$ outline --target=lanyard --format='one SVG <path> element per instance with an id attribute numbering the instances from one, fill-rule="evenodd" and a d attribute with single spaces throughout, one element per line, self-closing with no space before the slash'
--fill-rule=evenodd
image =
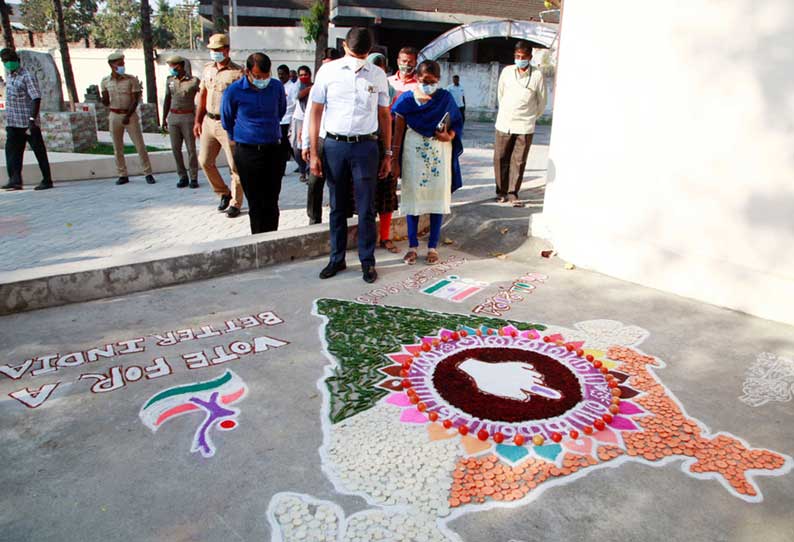
<path id="1" fill-rule="evenodd" d="M 530 64 L 529 69 L 529 73 L 527 78 L 527 82 L 525 86 L 525 89 L 529 90 L 528 89 L 531 82 L 532 71 L 532 67 Z M 521 82 L 520 81 L 518 73 L 518 70 L 514 71 L 517 82 Z"/>

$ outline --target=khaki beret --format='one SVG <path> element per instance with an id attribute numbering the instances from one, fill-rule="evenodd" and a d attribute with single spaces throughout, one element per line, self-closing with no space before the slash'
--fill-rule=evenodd
<path id="1" fill-rule="evenodd" d="M 229 40 L 227 35 L 223 34 L 215 34 L 210 37 L 208 45 L 208 49 L 220 49 L 229 46 Z"/>
<path id="2" fill-rule="evenodd" d="M 179 55 L 173 55 L 168 58 L 167 57 L 166 63 L 169 64 L 174 64 L 185 63 L 187 60 L 183 57 Z"/>
<path id="3" fill-rule="evenodd" d="M 125 58 L 123 53 L 117 52 L 113 53 L 111 53 L 107 58 L 108 62 L 113 62 L 119 60 L 121 60 Z"/>

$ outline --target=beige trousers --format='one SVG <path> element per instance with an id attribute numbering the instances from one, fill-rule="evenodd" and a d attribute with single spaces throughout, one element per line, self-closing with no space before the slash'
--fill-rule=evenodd
<path id="1" fill-rule="evenodd" d="M 128 176 L 127 168 L 124 153 L 124 133 L 125 129 L 130 136 L 140 158 L 143 168 L 144 175 L 152 175 L 152 169 L 151 165 L 142 134 L 140 121 L 137 112 L 132 114 L 127 125 L 123 124 L 124 115 L 111 112 L 109 114 L 109 127 L 112 137 L 116 164 L 119 177 L 124 177 Z"/>
<path id="2" fill-rule="evenodd" d="M 233 158 L 233 142 L 229 140 L 227 132 L 223 128 L 220 120 L 214 120 L 205 115 L 202 124 L 202 131 L 200 141 L 199 162 L 216 194 L 223 196 L 231 194 L 230 205 L 238 208 L 242 207 L 244 194 Z M 215 163 L 217 157 L 222 148 L 224 152 L 231 170 L 231 191 L 225 183 Z"/>
<path id="3" fill-rule="evenodd" d="M 198 178 L 198 161 L 195 141 L 195 137 L 193 131 L 194 117 L 192 113 L 182 114 L 170 113 L 168 117 L 168 126 L 171 145 L 177 167 L 178 175 L 180 179 L 188 177 L 188 171 L 185 166 L 183 157 L 182 148 L 183 142 L 187 148 L 189 165 L 190 180 L 194 180 Z"/>

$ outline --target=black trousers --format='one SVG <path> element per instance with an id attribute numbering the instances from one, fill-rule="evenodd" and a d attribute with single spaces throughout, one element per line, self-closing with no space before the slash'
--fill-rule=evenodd
<path id="1" fill-rule="evenodd" d="M 281 189 L 285 158 L 281 144 L 257 145 L 250 145 L 237 142 L 234 147 L 234 160 L 244 193 L 248 201 L 250 225 L 252 234 L 274 231 L 278 230 L 279 214 L 278 202 Z"/>
<path id="2" fill-rule="evenodd" d="M 460 107 L 459 110 L 463 119 L 464 124 L 465 122 L 465 111 L 466 107 L 464 106 L 462 107 Z"/>
<path id="3" fill-rule="evenodd" d="M 322 210 L 325 179 L 310 173 L 307 184 L 307 214 L 309 218 L 309 224 L 318 224 L 322 222 Z M 323 158 L 324 138 L 318 138 L 318 155 L 322 163 Z"/>
<path id="4" fill-rule="evenodd" d="M 286 174 L 286 166 L 288 161 L 293 158 L 292 152 L 292 148 L 288 137 L 289 133 L 290 125 L 288 124 L 280 124 L 281 134 L 281 139 L 280 143 L 281 147 L 281 151 L 284 155 L 283 159 L 284 161 L 284 172 L 282 176 Z"/>
<path id="5" fill-rule="evenodd" d="M 40 127 L 26 128 L 6 127 L 7 137 L 5 151 L 9 184 L 23 186 L 22 173 L 24 152 L 27 143 L 29 142 L 37 159 L 44 183 L 51 183 L 52 179 L 45 145 Z"/>

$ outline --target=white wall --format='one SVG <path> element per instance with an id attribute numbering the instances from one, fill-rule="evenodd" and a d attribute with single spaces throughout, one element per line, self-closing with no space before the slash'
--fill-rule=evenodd
<path id="1" fill-rule="evenodd" d="M 553 241 L 561 256 L 579 265 L 642 284 L 794 325 L 794 48 L 794 4 L 789 0 L 762 0 L 748 4 L 745 0 L 691 0 L 628 2 L 615 11 L 591 0 L 567 0 L 563 17 L 554 122 L 550 150 L 550 178 L 545 209 Z"/>

